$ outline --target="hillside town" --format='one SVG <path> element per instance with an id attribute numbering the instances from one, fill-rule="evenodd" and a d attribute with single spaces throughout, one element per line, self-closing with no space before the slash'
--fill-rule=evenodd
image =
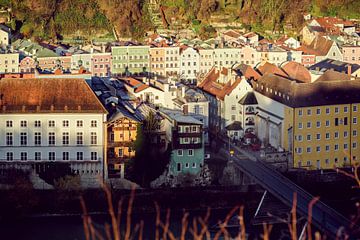
<path id="1" fill-rule="evenodd" d="M 360 159 L 360 148 L 358 144 L 360 94 L 360 30 L 355 22 L 334 17 L 313 18 L 306 15 L 307 24 L 302 29 L 300 38 L 284 35 L 276 40 L 269 40 L 256 33 L 230 29 L 218 32 L 217 37 L 205 40 L 180 38 L 155 33 L 147 36 L 145 42 L 114 42 L 98 45 L 72 46 L 47 42 L 36 42 L 26 39 L 16 39 L 5 25 L 1 25 L 0 32 L 1 53 L 0 58 L 0 136 L 0 169 L 5 177 L 11 168 L 28 172 L 35 188 L 45 189 L 53 187 L 54 181 L 46 172 L 55 171 L 58 179 L 67 175 L 78 176 L 83 187 L 99 187 L 99 178 L 119 186 L 118 182 L 125 179 L 137 182 L 132 176 L 136 175 L 137 165 L 146 155 L 138 153 L 145 150 L 168 157 L 157 176 L 152 176 L 144 186 L 180 186 L 185 175 L 193 177 L 192 185 L 206 186 L 211 183 L 211 172 L 208 165 L 215 150 L 223 147 L 232 153 L 234 146 L 283 171 L 293 170 L 310 171 L 349 168 L 354 167 Z"/>

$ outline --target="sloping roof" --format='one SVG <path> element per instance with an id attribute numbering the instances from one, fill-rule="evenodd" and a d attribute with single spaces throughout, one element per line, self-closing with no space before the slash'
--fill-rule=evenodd
<path id="1" fill-rule="evenodd" d="M 232 29 L 226 31 L 222 34 L 225 35 L 226 35 L 233 38 L 238 38 L 242 35 L 240 33 L 234 30 L 230 30 Z"/>
<path id="2" fill-rule="evenodd" d="M 199 125 L 203 125 L 203 123 L 190 115 L 191 114 L 184 114 L 182 111 L 169 109 L 162 108 L 161 110 L 160 108 L 160 112 L 164 114 L 171 119 L 179 123 L 195 124 Z"/>
<path id="3" fill-rule="evenodd" d="M 321 36 L 318 36 L 312 41 L 310 45 L 303 45 L 299 48 L 296 50 L 302 51 L 306 54 L 314 55 L 319 56 L 326 56 L 328 53 L 334 42 L 325 38 Z"/>
<path id="4" fill-rule="evenodd" d="M 249 65 L 243 64 L 239 64 L 235 69 L 239 74 L 239 75 L 243 76 L 247 79 L 251 79 L 252 78 L 256 80 L 262 76 Z"/>
<path id="5" fill-rule="evenodd" d="M 289 78 L 303 82 L 311 82 L 311 76 L 309 70 L 299 63 L 291 61 L 292 62 L 288 62 L 283 66 L 282 67 L 283 71 L 289 76 Z"/>
<path id="6" fill-rule="evenodd" d="M 134 89 L 134 92 L 137 93 L 142 91 L 150 87 L 148 85 L 144 83 L 143 82 L 131 77 L 127 77 L 129 78 L 125 78 L 119 79 L 129 86 Z"/>
<path id="7" fill-rule="evenodd" d="M 351 80 L 351 76 L 350 76 L 347 74 L 346 74 L 332 70 L 328 70 L 318 78 L 315 82 L 326 81 L 338 81 Z"/>
<path id="8" fill-rule="evenodd" d="M 219 70 L 217 70 L 215 66 L 210 71 L 205 77 L 205 78 L 197 87 L 208 93 L 215 96 L 220 99 L 224 100 L 225 95 L 230 94 L 236 87 L 240 82 L 242 80 L 237 75 L 235 81 L 234 80 L 233 84 L 231 80 L 229 80 L 224 84 L 217 82 L 221 75 Z"/>
<path id="9" fill-rule="evenodd" d="M 360 65 L 356 64 L 352 64 L 336 60 L 330 59 L 324 59 L 324 60 L 317 63 L 309 67 L 309 70 L 312 71 L 317 71 L 324 72 L 332 69 L 333 70 L 339 72 L 348 73 L 349 68 L 350 66 L 351 72 L 358 71 L 356 70 L 360 69 Z"/>
<path id="10" fill-rule="evenodd" d="M 56 79 L 0 79 L 0 95 L 2 99 L 1 104 L 0 113 L 30 113 L 37 112 L 41 113 L 54 112 L 62 113 L 66 112 L 87 113 L 105 113 L 107 112 L 94 93 L 83 79 L 73 79 L 60 78 Z"/>
<path id="11" fill-rule="evenodd" d="M 235 121 L 229 125 L 225 127 L 227 129 L 225 130 L 232 131 L 236 131 L 243 130 L 243 128 L 241 126 L 241 122 L 237 121 Z"/>
<path id="12" fill-rule="evenodd" d="M 336 81 L 317 81 L 310 83 L 300 83 L 278 76 L 272 74 L 268 74 L 260 78 L 254 85 L 254 90 L 264 95 L 288 106 L 293 107 L 304 107 L 317 106 L 341 104 L 360 103 L 360 80 L 343 81 L 343 79 L 339 79 Z M 273 91 L 269 91 L 270 88 Z"/>
<path id="13" fill-rule="evenodd" d="M 255 92 L 248 92 L 245 94 L 246 95 L 242 97 L 238 103 L 242 105 L 254 105 L 258 104 L 256 97 L 254 93 Z"/>
<path id="14" fill-rule="evenodd" d="M 257 69 L 261 74 L 261 75 L 270 74 L 270 73 L 273 74 L 285 77 L 288 77 L 286 73 L 278 67 L 275 65 L 271 63 L 267 62 L 263 63 L 265 64 L 259 66 Z"/>

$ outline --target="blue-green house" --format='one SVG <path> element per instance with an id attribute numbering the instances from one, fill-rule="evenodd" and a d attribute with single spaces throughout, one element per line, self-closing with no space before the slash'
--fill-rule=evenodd
<path id="1" fill-rule="evenodd" d="M 112 56 L 112 73 L 117 75 L 118 74 L 136 74 L 144 72 L 150 71 L 150 61 L 149 52 L 150 46 L 136 46 L 130 45 L 132 46 L 114 46 L 111 48 Z"/>
<path id="2" fill-rule="evenodd" d="M 175 110 L 161 110 L 172 124 L 171 132 L 172 146 L 172 152 L 169 166 L 169 170 L 172 174 L 177 175 L 181 173 L 185 173 L 196 174 L 200 172 L 203 166 L 204 162 L 204 142 L 203 123 L 195 118 L 189 114 L 184 114 L 183 112 Z"/>

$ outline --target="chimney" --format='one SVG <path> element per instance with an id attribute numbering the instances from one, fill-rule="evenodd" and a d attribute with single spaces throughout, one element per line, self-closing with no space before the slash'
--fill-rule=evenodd
<path id="1" fill-rule="evenodd" d="M 25 112 L 26 108 L 26 106 L 24 105 L 22 105 L 22 112 Z"/>
<path id="2" fill-rule="evenodd" d="M 186 115 L 188 114 L 188 105 L 184 105 L 183 108 L 183 114 Z"/>
<path id="3" fill-rule="evenodd" d="M 64 107 L 64 111 L 67 112 L 68 112 L 68 106 L 66 104 Z"/>
<path id="4" fill-rule="evenodd" d="M 53 112 L 54 111 L 54 107 L 53 103 L 50 107 L 50 111 Z"/>
<path id="5" fill-rule="evenodd" d="M 78 105 L 77 109 L 79 110 L 77 111 L 81 111 L 81 105 Z"/>
<path id="6" fill-rule="evenodd" d="M 36 108 L 36 112 L 40 112 L 40 105 L 37 105 Z"/>
<path id="7" fill-rule="evenodd" d="M 347 68 L 347 72 L 348 76 L 351 76 L 352 72 L 352 71 L 351 67 L 352 69 L 351 64 L 348 64 Z"/>

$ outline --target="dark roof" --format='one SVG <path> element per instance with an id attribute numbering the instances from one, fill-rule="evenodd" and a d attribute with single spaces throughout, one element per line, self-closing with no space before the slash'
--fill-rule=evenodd
<path id="1" fill-rule="evenodd" d="M 254 90 L 274 100 L 294 108 L 297 107 L 306 107 L 315 106 L 332 105 L 356 103 L 360 103 L 360 80 L 343 81 L 343 79 L 338 79 L 338 81 L 318 81 L 310 83 L 300 83 L 278 76 L 271 74 L 265 75 L 256 82 L 254 82 Z"/>
<path id="2" fill-rule="evenodd" d="M 254 105 L 258 104 L 256 97 L 254 93 L 255 92 L 247 92 L 244 97 L 240 99 L 241 100 L 237 103 L 240 103 L 242 105 Z"/>
<path id="3" fill-rule="evenodd" d="M 316 80 L 315 82 L 324 81 L 336 81 L 343 80 L 341 81 L 351 80 L 351 76 L 350 76 L 347 74 L 331 70 L 328 70 L 317 79 Z"/>
<path id="4" fill-rule="evenodd" d="M 243 130 L 243 128 L 241 126 L 241 122 L 237 121 L 235 121 L 229 125 L 225 127 L 226 129 L 226 130 L 230 131 L 234 131 Z"/>
<path id="5" fill-rule="evenodd" d="M 319 71 L 324 72 L 331 69 L 338 72 L 348 73 L 348 67 L 351 67 L 351 72 L 353 72 L 359 69 L 360 67 L 360 65 L 356 64 L 352 64 L 336 60 L 328 59 L 328 58 L 315 64 L 309 67 L 309 70 L 314 71 Z"/>
<path id="6" fill-rule="evenodd" d="M 0 79 L 0 114 L 9 113 L 34 113 L 32 112 L 45 113 L 51 112 L 60 113 L 68 112 L 85 113 L 108 113 L 84 79 L 72 79 L 60 78 L 58 79 Z"/>

